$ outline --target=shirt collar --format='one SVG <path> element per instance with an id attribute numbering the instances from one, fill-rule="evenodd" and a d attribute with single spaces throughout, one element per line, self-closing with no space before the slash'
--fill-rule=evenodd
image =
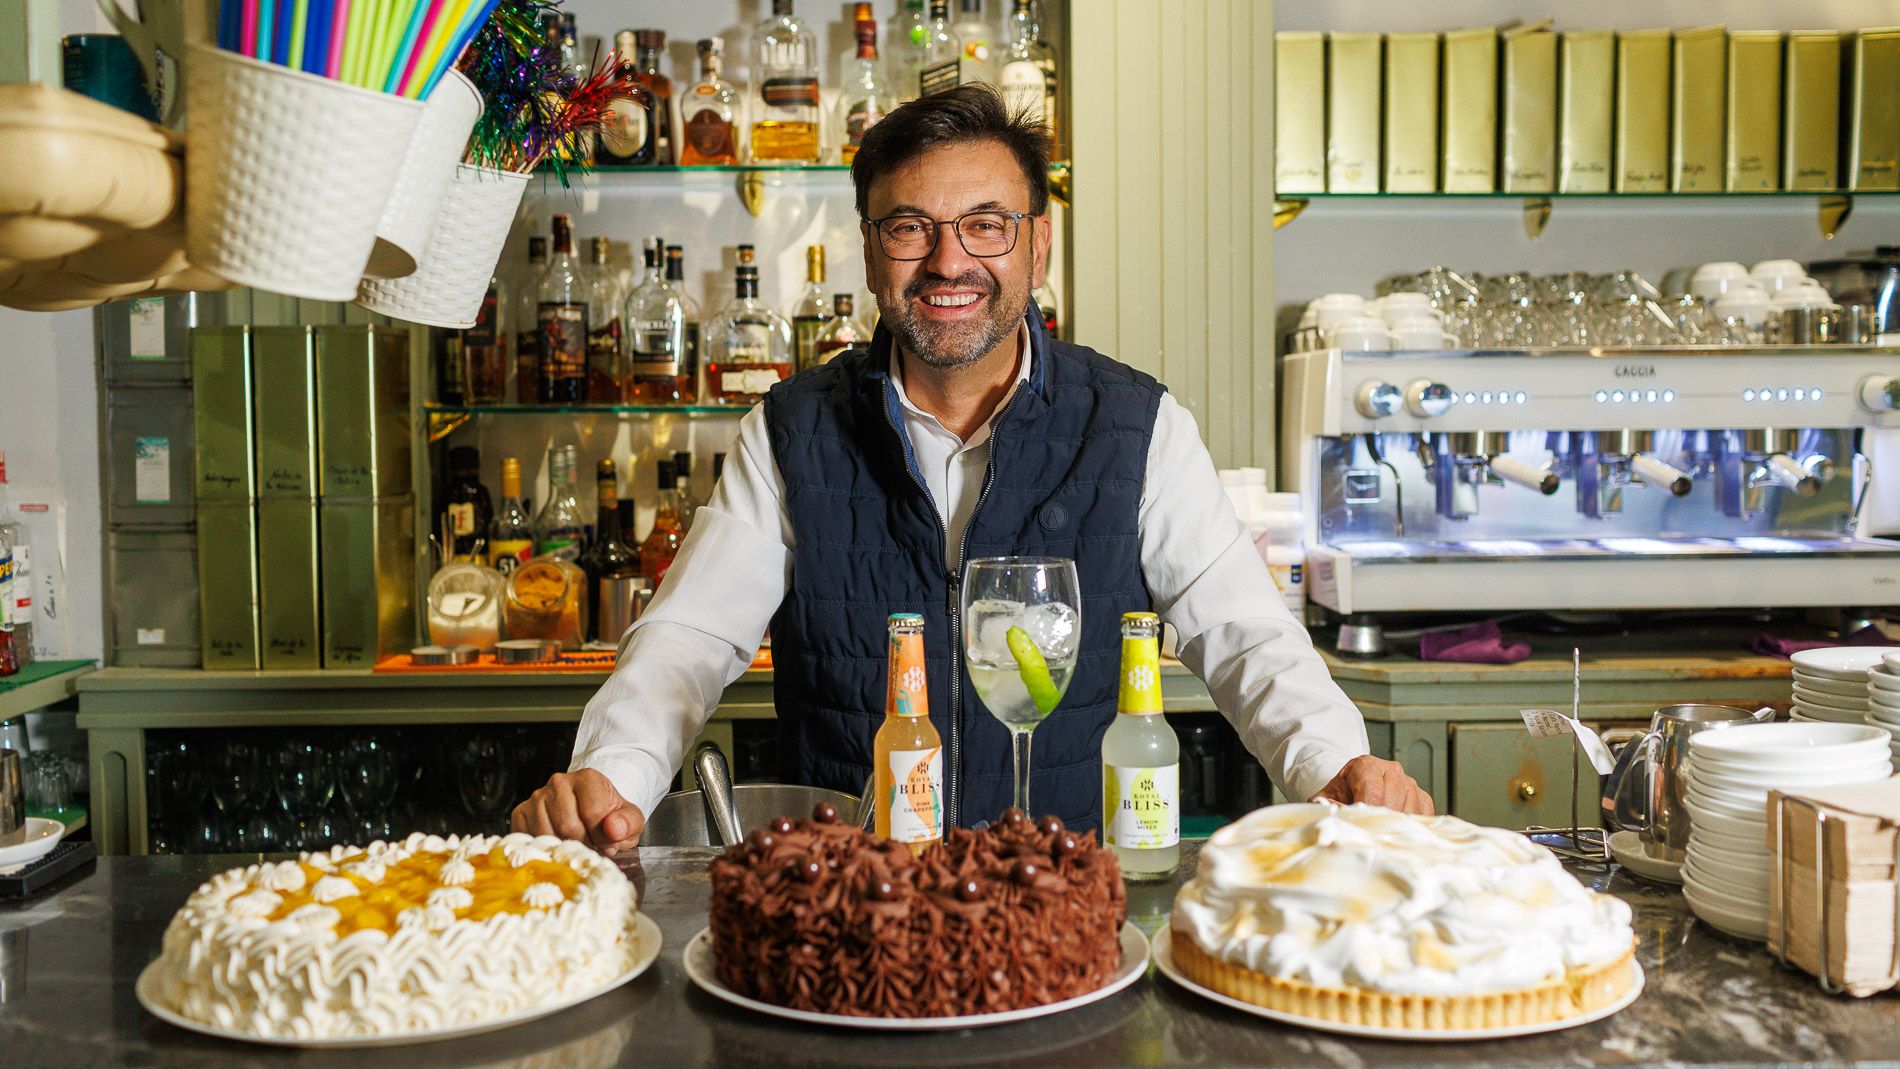
<path id="1" fill-rule="evenodd" d="M 996 414 L 1029 378 L 1032 363 L 1028 343 L 1028 330 L 1015 331 L 1016 344 L 1016 370 L 1011 390 L 1000 399 L 984 422 L 962 443 L 966 449 L 986 442 L 991 433 Z M 909 398 L 903 382 L 900 349 L 894 344 L 890 346 L 889 373 L 891 383 L 900 406 L 911 415 L 941 426 L 936 416 L 920 408 Z"/>

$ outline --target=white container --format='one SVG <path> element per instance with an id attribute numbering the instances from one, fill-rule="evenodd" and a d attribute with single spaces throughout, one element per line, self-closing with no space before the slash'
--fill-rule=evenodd
<path id="1" fill-rule="evenodd" d="M 1265 562 L 1284 603 L 1297 621 L 1303 619 L 1306 602 L 1305 554 L 1303 547 L 1304 523 L 1299 495 L 1295 493 L 1265 493 L 1264 509 L 1249 526 L 1257 550 Z"/>
<path id="2" fill-rule="evenodd" d="M 192 264 L 238 284 L 312 300 L 343 301 L 352 299 L 375 240 L 375 230 L 424 107 L 422 102 L 372 91 L 206 46 L 193 46 L 187 67 L 186 206 L 187 253 Z"/>
<path id="3" fill-rule="evenodd" d="M 1691 276 L 1689 290 L 1695 296 L 1705 301 L 1710 301 L 1734 288 L 1747 284 L 1750 280 L 1748 269 L 1738 262 L 1712 262 L 1700 265 Z"/>
<path id="4" fill-rule="evenodd" d="M 1749 270 L 1750 277 L 1771 295 L 1801 283 L 1808 277 L 1801 264 L 1792 260 L 1780 259 L 1762 261 L 1755 264 Z"/>
<path id="5" fill-rule="evenodd" d="M 376 241 L 363 273 L 376 278 L 397 278 L 412 274 L 417 268 L 451 180 L 482 107 L 482 96 L 462 72 L 451 69 L 430 95 L 376 229 Z"/>
<path id="6" fill-rule="evenodd" d="M 468 329 L 474 325 L 530 175 L 462 164 L 456 168 L 417 270 L 407 277 L 392 279 L 362 279 L 354 302 L 361 307 L 407 321 L 449 329 Z"/>

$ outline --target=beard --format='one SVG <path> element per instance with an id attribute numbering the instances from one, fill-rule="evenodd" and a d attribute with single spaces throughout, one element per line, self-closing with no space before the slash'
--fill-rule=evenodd
<path id="1" fill-rule="evenodd" d="M 1017 329 L 1026 311 L 1029 298 L 1027 285 L 1018 294 L 1003 291 L 992 274 L 976 271 L 947 281 L 953 286 L 984 291 L 989 301 L 989 314 L 980 320 L 944 324 L 920 319 L 912 314 L 913 304 L 926 289 L 945 284 L 945 279 L 920 278 L 906 287 L 896 308 L 888 307 L 880 297 L 879 306 L 882 323 L 889 326 L 903 349 L 933 369 L 946 370 L 971 365 L 1000 345 Z"/>

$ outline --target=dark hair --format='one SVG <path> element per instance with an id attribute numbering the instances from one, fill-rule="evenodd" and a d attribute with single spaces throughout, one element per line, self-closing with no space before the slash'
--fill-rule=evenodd
<path id="1" fill-rule="evenodd" d="M 865 132 L 851 168 L 857 212 L 866 217 L 871 185 L 878 178 L 938 146 L 994 139 L 1010 150 L 1020 165 L 1030 191 L 1029 213 L 1038 216 L 1046 211 L 1049 194 L 1048 168 L 1054 142 L 1047 127 L 1028 110 L 1010 112 L 1000 92 L 987 84 L 973 83 L 904 103 Z"/>

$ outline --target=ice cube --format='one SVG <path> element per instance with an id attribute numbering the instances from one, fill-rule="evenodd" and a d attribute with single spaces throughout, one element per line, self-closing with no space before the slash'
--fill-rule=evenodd
<path id="1" fill-rule="evenodd" d="M 1074 608 L 1062 602 L 1051 602 L 1031 606 L 1023 611 L 1019 623 L 1029 634 L 1049 662 L 1069 660 L 1076 656 L 1080 641 L 1079 615 Z"/>
<path id="2" fill-rule="evenodd" d="M 1001 599 L 975 599 L 968 606 L 965 623 L 966 633 L 973 638 L 974 644 L 970 652 L 973 659 L 994 666 L 1009 666 L 1015 663 L 1007 645 L 1007 632 L 1010 627 L 1016 626 L 1023 607 L 1021 602 Z"/>

